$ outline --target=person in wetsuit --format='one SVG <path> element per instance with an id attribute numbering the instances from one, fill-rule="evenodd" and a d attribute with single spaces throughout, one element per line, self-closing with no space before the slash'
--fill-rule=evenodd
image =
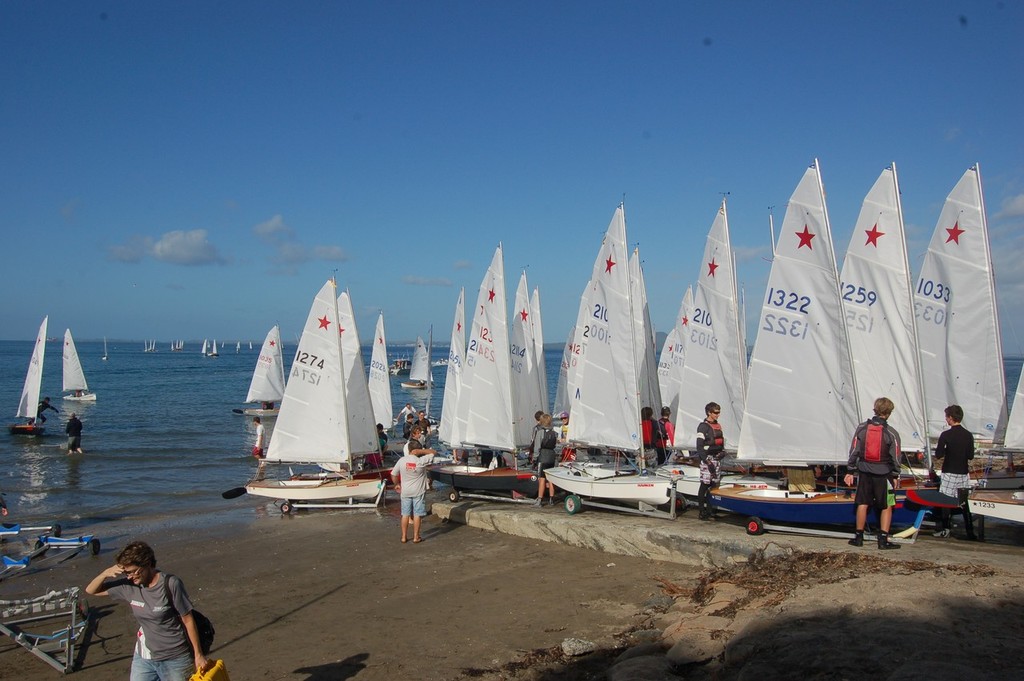
<path id="1" fill-rule="evenodd" d="M 720 461 L 725 456 L 724 437 L 718 418 L 721 408 L 717 402 L 709 402 L 705 407 L 706 418 L 698 425 L 696 447 L 700 463 L 700 485 L 698 496 L 699 519 L 709 521 L 712 517 L 712 511 L 709 501 L 709 492 L 712 486 L 717 485 L 720 478 Z"/>

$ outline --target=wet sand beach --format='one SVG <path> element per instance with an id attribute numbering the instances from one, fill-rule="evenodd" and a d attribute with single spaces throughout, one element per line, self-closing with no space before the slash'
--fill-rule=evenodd
<path id="1" fill-rule="evenodd" d="M 325 681 L 343 679 L 474 679 L 515 681 L 677 679 L 1014 679 L 1024 677 L 1020 624 L 1024 619 L 1024 568 L 1016 532 L 1008 545 L 925 538 L 898 551 L 846 550 L 845 541 L 771 536 L 766 550 L 752 560 L 700 566 L 654 561 L 502 534 L 431 517 L 425 520 L 423 544 L 400 544 L 395 504 L 380 512 L 309 512 L 281 518 L 271 512 L 248 523 L 204 529 L 174 526 L 139 537 L 154 544 L 161 568 L 182 576 L 197 607 L 214 620 L 218 632 L 213 657 L 225 659 L 233 680 Z M 89 681 L 127 680 L 136 626 L 125 605 L 92 597 L 98 623 L 74 678 Z M 136 533 L 105 537 L 100 556 L 79 555 L 51 569 L 0 583 L 0 594 L 38 595 L 47 589 L 88 583 Z M 4 638 L 0 640 L 0 679 L 54 679 L 56 672 Z M 568 637 L 592 641 L 604 650 L 578 657 L 565 657 L 559 647 Z M 628 522 L 626 515 L 587 512 L 575 522 Z M 674 521 L 677 532 L 708 527 L 686 514 Z M 739 522 L 720 521 L 713 531 L 742 538 Z M 565 515 L 560 509 L 516 509 L 517 514 Z"/>
<path id="2" fill-rule="evenodd" d="M 420 679 L 458 679 L 464 670 L 499 666 L 528 650 L 556 645 L 571 635 L 611 644 L 613 634 L 627 627 L 636 605 L 658 590 L 653 578 L 661 564 L 481 531 L 431 517 L 425 520 L 422 544 L 401 544 L 395 503 L 379 514 L 372 511 L 304 513 L 288 517 L 268 516 L 228 534 L 222 527 L 199 531 L 184 528 L 141 537 L 155 547 L 159 567 L 183 578 L 196 607 L 213 620 L 217 632 L 213 657 L 224 659 L 233 680 Z M 89 598 L 98 615 L 97 626 L 74 678 L 83 681 L 127 680 L 136 627 L 126 605 L 98 597 Z M 134 536 L 104 537 L 100 556 L 81 554 L 49 570 L 0 582 L 3 595 L 37 596 L 49 589 L 84 584 L 113 561 L 117 551 Z M 4 637 L 0 641 L 0 678 L 33 681 L 54 678 L 58 673 Z"/>

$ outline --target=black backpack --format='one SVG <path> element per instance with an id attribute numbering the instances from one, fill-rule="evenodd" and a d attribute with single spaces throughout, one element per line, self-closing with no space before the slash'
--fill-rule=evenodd
<path id="1" fill-rule="evenodd" d="M 544 434 L 541 440 L 541 448 L 544 449 L 554 450 L 557 445 L 557 437 L 554 431 L 550 428 L 545 430 Z"/>
<path id="2" fill-rule="evenodd" d="M 196 609 L 194 607 L 191 612 L 197 631 L 199 637 L 200 649 L 204 656 L 209 654 L 213 644 L 215 635 L 215 629 L 211 620 Z M 170 576 L 165 573 L 164 586 L 168 601 L 172 608 L 174 607 L 168 586 L 168 580 Z"/>

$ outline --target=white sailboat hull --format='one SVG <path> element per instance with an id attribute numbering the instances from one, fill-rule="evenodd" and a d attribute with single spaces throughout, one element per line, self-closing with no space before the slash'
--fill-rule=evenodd
<path id="1" fill-rule="evenodd" d="M 660 506 L 669 503 L 672 484 L 672 480 L 653 475 L 617 474 L 605 467 L 571 464 L 544 470 L 546 478 L 557 487 L 569 493 L 584 497 L 635 505 Z"/>
<path id="2" fill-rule="evenodd" d="M 78 396 L 71 394 L 63 396 L 63 399 L 68 401 L 85 402 L 95 402 L 97 398 L 95 393 L 89 393 Z"/>
<path id="3" fill-rule="evenodd" d="M 700 489 L 700 466 L 680 464 L 667 464 L 658 468 L 656 472 L 658 476 L 673 479 L 677 493 L 689 497 L 697 497 Z M 723 486 L 732 485 L 753 489 L 775 490 L 780 488 L 780 479 L 763 476 L 740 474 L 724 475 L 719 484 Z"/>
<path id="4" fill-rule="evenodd" d="M 1024 491 L 1018 490 L 976 490 L 970 494 L 968 502 L 971 512 L 979 515 L 1017 522 L 1024 523 Z"/>
<path id="5" fill-rule="evenodd" d="M 380 497 L 386 481 L 382 479 L 352 479 L 323 476 L 299 476 L 288 479 L 268 479 L 248 482 L 245 489 L 248 493 L 257 496 L 290 501 L 309 502 L 322 502 L 335 501 L 345 503 L 370 502 Z"/>

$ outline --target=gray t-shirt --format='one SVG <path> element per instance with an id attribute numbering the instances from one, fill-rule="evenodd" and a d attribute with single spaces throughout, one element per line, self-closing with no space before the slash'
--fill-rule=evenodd
<path id="1" fill-rule="evenodd" d="M 106 593 L 113 598 L 128 603 L 140 627 L 137 637 L 135 655 L 143 659 L 166 660 L 194 654 L 179 615 L 190 613 L 194 608 L 179 577 L 159 572 L 156 585 L 151 587 L 141 587 L 124 578 L 118 579 L 106 586 Z"/>
<path id="2" fill-rule="evenodd" d="M 427 477 L 426 466 L 433 462 L 435 456 L 431 454 L 419 456 L 406 454 L 396 463 L 392 470 L 392 478 L 400 475 L 401 497 L 417 497 L 425 494 L 427 487 Z M 421 448 L 417 442 L 412 448 L 416 449 Z"/>

